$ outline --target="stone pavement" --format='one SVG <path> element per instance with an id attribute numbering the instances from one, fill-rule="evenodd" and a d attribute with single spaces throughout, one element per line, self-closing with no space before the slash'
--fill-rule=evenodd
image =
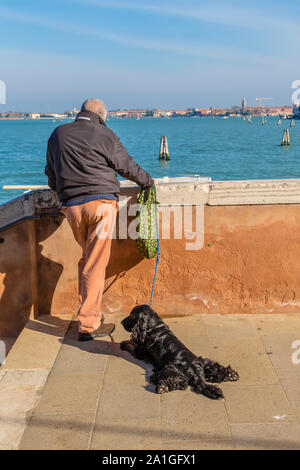
<path id="1" fill-rule="evenodd" d="M 212 358 L 226 365 L 231 364 L 240 374 L 240 382 L 222 384 L 225 400 L 213 401 L 188 391 L 157 395 L 145 379 L 151 372 L 151 366 L 134 359 L 119 349 L 119 342 L 129 337 L 120 324 L 120 317 L 109 317 L 118 323 L 113 342 L 104 339 L 86 343 L 76 342 L 76 323 L 65 317 L 60 318 L 45 316 L 30 320 L 9 353 L 6 364 L 0 369 L 0 449 L 98 449 L 104 450 L 127 449 L 165 450 L 200 449 L 300 449 L 300 366 L 292 363 L 293 342 L 300 339 L 300 315 L 211 315 L 167 319 L 167 323 L 174 332 L 194 353 Z"/>

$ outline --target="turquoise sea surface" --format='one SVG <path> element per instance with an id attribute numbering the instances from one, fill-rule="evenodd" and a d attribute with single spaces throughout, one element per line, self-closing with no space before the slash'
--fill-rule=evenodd
<path id="1" fill-rule="evenodd" d="M 300 178 L 300 121 L 295 121 L 295 128 L 290 128 L 291 142 L 290 147 L 280 147 L 284 129 L 289 128 L 290 120 L 282 120 L 282 126 L 277 126 L 278 118 L 268 117 L 266 124 L 262 126 L 262 118 L 252 118 L 252 125 L 242 118 L 233 117 L 228 119 L 216 118 L 197 118 L 176 118 L 166 119 L 160 118 L 124 119 L 110 119 L 107 123 L 119 136 L 130 153 L 142 167 L 146 169 L 153 177 L 173 176 L 187 176 L 198 174 L 202 176 L 209 176 L 214 180 L 265 179 L 288 178 Z M 2 191 L 2 185 L 15 185 L 48 184 L 44 172 L 47 140 L 55 127 L 69 121 L 51 120 L 0 120 L 0 204 L 22 194 L 23 191 Z M 167 135 L 171 160 L 167 162 L 158 160 L 160 140 L 161 135 Z"/>

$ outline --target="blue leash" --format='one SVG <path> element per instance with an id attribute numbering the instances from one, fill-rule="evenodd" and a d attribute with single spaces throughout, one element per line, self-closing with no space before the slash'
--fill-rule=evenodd
<path id="1" fill-rule="evenodd" d="M 152 288 L 152 290 L 150 302 L 150 308 L 152 305 L 153 299 L 155 286 L 157 275 L 159 262 L 160 260 L 160 246 L 159 227 L 159 215 L 157 214 L 156 222 L 156 226 L 158 241 L 158 247 L 156 263 L 154 278 Z M 156 187 L 154 184 L 155 194 L 155 200 L 157 200 L 156 191 Z"/>

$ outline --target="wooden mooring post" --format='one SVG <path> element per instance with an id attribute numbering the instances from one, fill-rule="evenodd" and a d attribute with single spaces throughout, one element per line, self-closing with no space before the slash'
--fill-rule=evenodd
<path id="1" fill-rule="evenodd" d="M 162 136 L 161 138 L 160 147 L 159 159 L 162 160 L 169 160 L 170 158 L 169 154 L 167 137 L 166 136 Z"/>
<path id="2" fill-rule="evenodd" d="M 281 146 L 289 146 L 290 144 L 290 137 L 289 130 L 287 129 L 285 130 L 284 131 L 283 137 L 282 139 Z"/>

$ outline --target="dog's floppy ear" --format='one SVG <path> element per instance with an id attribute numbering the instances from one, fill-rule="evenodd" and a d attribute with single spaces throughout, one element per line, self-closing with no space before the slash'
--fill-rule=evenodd
<path id="1" fill-rule="evenodd" d="M 143 311 L 139 314 L 139 316 L 135 326 L 133 327 L 132 332 L 133 339 L 138 342 L 144 343 L 143 342 L 145 341 L 148 325 L 148 317 L 147 312 Z"/>

